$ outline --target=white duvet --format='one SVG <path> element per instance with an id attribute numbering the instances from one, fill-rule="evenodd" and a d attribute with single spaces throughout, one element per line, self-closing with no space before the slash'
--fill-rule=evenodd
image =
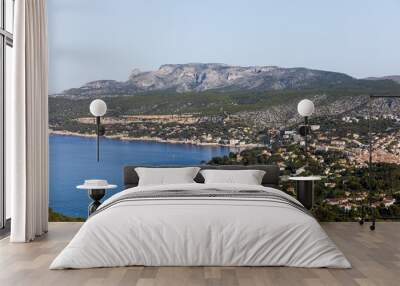
<path id="1" fill-rule="evenodd" d="M 88 219 L 68 245 L 51 264 L 49 269 L 105 267 L 136 265 L 155 266 L 280 266 L 350 268 L 350 264 L 313 217 L 290 205 L 260 199 L 232 198 L 200 198 L 194 197 L 185 199 L 169 198 L 158 198 L 135 201 L 124 201 L 111 206 Z M 138 187 L 126 190 L 115 195 L 104 202 L 100 208 L 124 195 L 134 192 L 178 190 L 205 190 L 211 188 L 222 190 L 262 190 L 270 193 L 283 195 L 294 202 L 296 200 L 278 190 L 255 185 L 209 184 L 181 184 L 175 185 Z"/>

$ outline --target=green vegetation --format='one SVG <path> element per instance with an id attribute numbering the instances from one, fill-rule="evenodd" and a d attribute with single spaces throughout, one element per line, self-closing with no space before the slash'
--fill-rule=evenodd
<path id="1" fill-rule="evenodd" d="M 364 95 L 375 94 L 400 94 L 400 85 L 390 80 L 371 81 L 367 80 L 353 80 L 342 84 L 330 85 L 326 83 L 322 84 L 317 82 L 313 88 L 289 90 L 255 91 L 224 91 L 212 90 L 196 93 L 197 92 L 179 93 L 172 91 L 162 91 L 142 93 L 134 95 L 115 95 L 111 94 L 105 97 L 108 107 L 108 116 L 132 115 L 145 114 L 165 114 L 198 113 L 205 115 L 219 114 L 222 110 L 232 113 L 243 111 L 265 110 L 277 105 L 285 105 L 289 102 L 296 102 L 303 98 L 315 96 L 317 94 L 322 94 L 326 95 L 326 103 L 328 104 L 341 98 Z M 74 98 L 57 96 L 49 98 L 50 119 L 50 123 L 63 123 L 67 120 L 80 117 L 90 116 L 88 107 L 92 99 L 82 97 Z"/>
<path id="2" fill-rule="evenodd" d="M 53 211 L 52 208 L 49 208 L 49 222 L 84 222 L 85 220 L 84 218 L 78 217 L 67 216 Z"/>

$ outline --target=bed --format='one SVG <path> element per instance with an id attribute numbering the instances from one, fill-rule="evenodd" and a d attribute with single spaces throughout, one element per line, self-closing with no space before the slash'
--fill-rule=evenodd
<path id="1" fill-rule="evenodd" d="M 279 170 L 277 166 L 200 166 L 201 169 L 258 170 L 265 171 L 260 185 L 252 185 L 232 183 L 204 183 L 204 178 L 200 173 L 195 176 L 193 183 L 138 186 L 139 178 L 135 166 L 124 167 L 124 178 L 125 190 L 106 200 L 99 208 L 84 224 L 72 240 L 50 265 L 50 269 L 108 267 L 140 265 L 149 266 L 273 266 L 351 268 L 350 263 L 308 211 L 294 198 L 278 190 Z"/>

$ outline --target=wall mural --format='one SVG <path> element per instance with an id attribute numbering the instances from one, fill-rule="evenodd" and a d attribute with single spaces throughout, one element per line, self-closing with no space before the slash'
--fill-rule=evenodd
<path id="1" fill-rule="evenodd" d="M 362 216 L 362 205 L 370 201 L 377 218 L 400 216 L 400 98 L 378 98 L 370 101 L 370 95 L 400 96 L 400 76 L 384 76 L 400 72 L 391 63 L 400 60 L 396 47 L 400 46 L 399 39 L 365 26 L 350 26 L 349 17 L 358 17 L 357 22 L 370 24 L 369 13 L 381 13 L 371 6 L 360 12 L 357 4 L 344 1 L 328 4 L 315 1 L 296 7 L 288 1 L 277 3 L 255 0 L 253 8 L 229 1 L 179 4 L 173 0 L 168 5 L 162 1 L 87 1 L 78 4 L 73 1 L 49 0 L 50 84 L 49 98 L 50 150 L 50 206 L 53 220 L 85 219 L 89 200 L 86 193 L 74 188 L 86 179 L 106 179 L 120 188 L 106 193 L 107 197 L 121 190 L 123 166 L 129 164 L 159 165 L 228 164 L 278 164 L 282 174 L 281 189 L 294 195 L 296 185 L 287 178 L 293 175 L 314 175 L 323 177 L 316 184 L 314 214 L 320 221 L 354 221 Z M 100 162 L 96 161 L 96 120 L 90 112 L 89 105 L 95 99 L 102 99 L 107 105 L 107 112 L 101 120 L 105 133 L 100 142 Z M 314 103 L 315 111 L 308 119 L 310 130 L 306 154 L 304 137 L 298 132 L 303 120 L 297 112 L 297 103 L 305 97 Z M 369 135 L 372 141 L 372 178 L 368 177 Z M 388 4 L 379 7 L 390 20 L 397 21 Z M 375 33 L 387 43 L 384 47 L 373 40 Z M 372 57 L 383 50 L 389 59 Z M 331 10 L 339 10 L 343 13 L 333 19 Z M 369 59 L 370 63 L 361 63 L 361 59 Z M 223 16 L 215 11 L 226 11 Z M 368 32 L 369 38 L 361 36 Z M 352 14 L 355 9 L 360 13 Z"/>

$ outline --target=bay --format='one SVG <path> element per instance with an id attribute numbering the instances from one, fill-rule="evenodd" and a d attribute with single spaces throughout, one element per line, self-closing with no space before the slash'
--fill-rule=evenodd
<path id="1" fill-rule="evenodd" d="M 49 206 L 55 211 L 70 216 L 87 217 L 87 208 L 90 201 L 86 191 L 75 188 L 86 179 L 105 179 L 112 184 L 118 184 L 118 189 L 107 191 L 105 199 L 122 190 L 123 174 L 123 166 L 128 165 L 178 165 L 183 166 L 200 164 L 216 156 L 227 155 L 230 151 L 230 147 L 214 146 L 205 146 L 186 144 L 176 144 L 147 141 L 125 141 L 102 138 L 100 148 L 100 162 L 96 162 L 96 139 L 75 136 L 49 135 L 49 142 L 50 151 L 49 166 L 50 183 L 49 190 Z"/>

